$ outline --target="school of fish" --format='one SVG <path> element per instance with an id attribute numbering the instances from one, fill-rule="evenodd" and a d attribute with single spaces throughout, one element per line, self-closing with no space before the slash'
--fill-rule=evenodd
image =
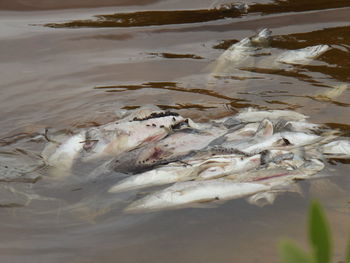
<path id="1" fill-rule="evenodd" d="M 278 193 L 286 191 L 299 180 L 316 178 L 325 165 L 325 160 L 329 158 L 350 158 L 350 141 L 342 138 L 340 132 L 324 126 L 307 122 L 307 116 L 293 111 L 283 110 L 258 110 L 250 108 L 229 117 L 205 123 L 197 123 L 174 112 L 151 109 L 141 109 L 117 122 L 82 130 L 59 143 L 51 142 L 47 145 L 42 154 L 48 164 L 67 171 L 71 169 L 76 161 L 85 162 L 102 160 L 109 171 L 117 172 L 116 176 L 121 173 L 126 176 L 108 190 L 112 194 L 157 186 L 156 190 L 133 202 L 125 210 L 129 212 L 146 211 L 194 206 L 205 203 L 250 196 L 249 201 L 256 204 L 272 203 Z"/>
<path id="2" fill-rule="evenodd" d="M 45 135 L 49 143 L 41 154 L 47 164 L 58 169 L 64 174 L 69 174 L 77 162 L 84 163 L 102 161 L 102 165 L 91 171 L 91 175 L 102 173 L 106 170 L 116 172 L 116 176 L 125 175 L 118 183 L 110 187 L 108 192 L 112 194 L 144 188 L 157 187 L 155 190 L 133 202 L 125 209 L 129 212 L 148 211 L 186 207 L 249 196 L 248 202 L 260 205 L 271 203 L 279 193 L 291 190 L 298 180 L 316 178 L 325 167 L 325 161 L 330 158 L 350 158 L 350 141 L 343 138 L 339 131 L 330 129 L 326 126 L 306 122 L 307 116 L 297 112 L 286 110 L 260 110 L 249 108 L 229 117 L 204 123 L 198 123 L 175 112 L 161 110 L 154 107 L 145 107 L 137 110 L 115 122 L 96 127 L 81 130 L 74 135 L 61 138 L 51 138 Z M 241 40 L 230 47 L 215 61 L 213 70 L 208 77 L 208 89 L 221 75 L 236 74 L 243 67 L 279 68 L 301 64 L 309 64 L 332 47 L 325 45 L 320 45 L 282 52 L 270 47 L 271 33 L 270 29 L 263 29 L 254 36 Z M 317 98 L 332 100 L 347 89 L 347 85 L 340 85 L 329 92 L 317 95 Z"/>

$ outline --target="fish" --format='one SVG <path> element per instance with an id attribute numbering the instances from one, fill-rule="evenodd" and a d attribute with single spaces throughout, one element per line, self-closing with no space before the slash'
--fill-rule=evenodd
<path id="1" fill-rule="evenodd" d="M 186 128 L 170 134 L 163 139 L 149 144 L 144 147 L 136 149 L 135 150 L 126 152 L 115 159 L 111 164 L 111 169 L 118 172 L 129 173 L 136 173 L 142 171 L 151 169 L 159 165 L 180 160 L 205 148 L 214 140 L 223 135 L 227 130 L 213 127 L 204 131 L 191 128 Z"/>
<path id="2" fill-rule="evenodd" d="M 198 169 L 198 166 L 193 166 L 187 165 L 180 163 L 173 163 L 168 165 L 162 166 L 155 169 L 138 174 L 128 177 L 122 180 L 108 190 L 109 193 L 115 193 L 144 188 L 154 186 L 172 183 L 180 181 L 189 180 L 196 177 L 195 170 Z"/>
<path id="3" fill-rule="evenodd" d="M 238 198 L 264 191 L 270 190 L 272 188 L 268 185 L 257 183 L 237 183 L 233 181 L 225 179 L 214 179 L 216 180 L 194 181 L 180 182 L 162 190 L 135 201 L 128 206 L 124 211 L 129 213 L 132 212 L 138 212 L 153 211 L 189 207 L 194 203 L 205 203 L 214 201 Z"/>
<path id="4" fill-rule="evenodd" d="M 84 146 L 85 151 L 84 152 L 83 159 L 87 161 L 94 159 L 102 158 L 106 156 L 116 156 L 121 153 L 161 139 L 168 135 L 172 126 L 177 124 L 185 120 L 183 117 L 176 113 L 170 112 L 155 112 L 146 117 L 142 118 L 134 117 L 134 119 L 130 121 L 121 121 L 104 125 L 99 127 L 92 128 L 86 131 L 86 138 Z"/>
<path id="5" fill-rule="evenodd" d="M 228 151 L 238 151 L 243 153 L 247 155 L 253 155 L 269 149 L 279 149 L 288 147 L 289 148 L 299 147 L 318 142 L 324 138 L 317 135 L 298 132 L 280 132 L 270 136 L 260 137 L 254 137 L 244 140 L 227 142 L 223 144 L 219 147 Z"/>
<path id="6" fill-rule="evenodd" d="M 211 157 L 205 156 L 201 158 L 192 158 L 186 159 L 181 162 L 174 162 L 167 165 L 164 165 L 151 170 L 125 178 L 109 189 L 108 192 L 113 193 L 121 192 L 148 187 L 195 179 L 198 180 L 204 180 L 222 177 L 228 174 L 242 172 L 259 167 L 261 160 L 259 155 L 243 158 L 241 156 L 233 155 L 219 155 Z"/>
<path id="7" fill-rule="evenodd" d="M 70 170 L 74 162 L 79 156 L 83 150 L 84 144 L 81 142 L 85 141 L 85 133 L 86 132 L 82 131 L 72 136 L 67 137 L 60 142 L 50 142 L 44 149 L 41 154 L 46 164 L 50 166 L 58 168 L 62 170 Z"/>
<path id="8" fill-rule="evenodd" d="M 333 141 L 322 146 L 321 149 L 321 150 L 325 156 L 326 155 L 329 158 L 335 158 L 350 159 L 350 141 L 348 140 L 336 140 L 338 141 Z"/>
<path id="9" fill-rule="evenodd" d="M 268 119 L 272 121 L 274 120 L 283 119 L 289 121 L 304 121 L 309 117 L 305 115 L 294 111 L 286 110 L 265 110 L 263 111 L 252 108 L 248 108 L 244 110 L 235 115 L 235 118 L 242 122 L 259 122 L 263 120 L 264 119 Z"/>
<path id="10" fill-rule="evenodd" d="M 298 180 L 305 179 L 323 169 L 324 165 L 320 160 L 313 159 L 298 169 L 294 170 L 277 168 L 270 169 L 266 169 L 262 171 L 248 172 L 232 177 L 228 176 L 223 178 L 199 181 L 189 181 L 176 183 L 171 186 L 159 191 L 157 191 L 131 203 L 125 210 L 127 212 L 141 212 L 190 207 L 198 203 L 205 203 L 239 198 L 248 196 L 263 192 L 285 188 L 286 184 L 291 184 Z"/>
<path id="11" fill-rule="evenodd" d="M 57 138 L 50 139 L 41 154 L 48 165 L 64 170 L 69 171 L 77 159 L 86 162 L 105 158 L 114 157 L 124 152 L 161 139 L 167 136 L 171 130 L 173 126 L 182 122 L 186 119 L 176 113 L 167 111 L 158 111 L 150 113 L 144 110 L 138 114 L 140 115 L 135 114 L 118 121 L 110 123 L 97 127 L 83 129 L 71 136 L 60 136 L 59 141 L 54 140 Z"/>
<path id="12" fill-rule="evenodd" d="M 310 63 L 313 60 L 317 58 L 323 54 L 331 48 L 329 45 L 316 45 L 314 46 L 310 46 L 305 48 L 294 50 L 289 50 L 281 54 L 276 58 L 276 62 L 290 64 L 301 64 L 305 65 Z"/>
<path id="13" fill-rule="evenodd" d="M 208 77 L 212 78 L 218 75 L 223 73 L 232 71 L 233 68 L 238 70 L 238 66 L 242 63 L 247 63 L 247 60 L 251 59 L 255 60 L 256 55 L 263 52 L 263 47 L 268 46 L 271 39 L 271 31 L 266 28 L 260 31 L 254 36 L 245 38 L 229 47 L 227 50 L 223 52 L 217 60 L 214 68 Z"/>

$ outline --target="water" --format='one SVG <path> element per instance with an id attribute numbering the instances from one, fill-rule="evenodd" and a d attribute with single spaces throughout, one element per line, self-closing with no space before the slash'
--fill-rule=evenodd
<path id="1" fill-rule="evenodd" d="M 41 1 L 37 0 L 13 1 L 2 0 L 0 4 L 0 131 L 2 159 L 10 158 L 15 169 L 31 169 L 33 160 L 40 161 L 39 154 L 44 145 L 42 141 L 32 142 L 27 140 L 48 127 L 55 131 L 69 131 L 106 123 L 117 118 L 115 111 L 122 108 L 127 110 L 151 103 L 165 109 L 176 109 L 181 114 L 200 122 L 228 115 L 227 107 L 237 110 L 249 106 L 272 109 L 292 109 L 310 116 L 310 122 L 327 123 L 332 127 L 340 129 L 349 137 L 350 94 L 349 89 L 333 100 L 320 99 L 316 94 L 322 94 L 338 85 L 349 83 L 350 55 L 350 3 L 346 1 L 315 0 L 311 1 L 254 2 L 248 11 L 218 8 L 225 1 L 171 1 L 139 0 Z M 306 248 L 305 218 L 309 200 L 317 197 L 325 207 L 332 227 L 335 255 L 335 260 L 342 260 L 348 229 L 350 188 L 348 174 L 349 162 L 336 162 L 329 165 L 325 172 L 331 176 L 323 179 L 300 183 L 304 194 L 288 193 L 281 195 L 273 205 L 262 208 L 250 205 L 243 200 L 233 200 L 215 208 L 196 208 L 126 216 L 121 210 L 143 192 L 132 192 L 119 195 L 110 195 L 105 192 L 118 178 L 110 176 L 100 180 L 84 180 L 91 167 L 82 167 L 74 178 L 56 179 L 44 167 L 31 173 L 40 174 L 42 178 L 31 183 L 24 182 L 2 183 L 3 192 L 1 213 L 0 262 L 197 262 L 278 262 L 276 243 L 284 237 L 293 238 Z M 273 31 L 272 49 L 276 52 L 321 44 L 331 45 L 332 49 L 307 66 L 283 66 L 274 70 L 265 63 L 248 65 L 231 75 L 219 78 L 213 86 L 208 87 L 207 76 L 215 59 L 234 42 L 251 35 L 266 26 Z M 27 195 L 17 194 L 9 201 L 10 186 Z"/>

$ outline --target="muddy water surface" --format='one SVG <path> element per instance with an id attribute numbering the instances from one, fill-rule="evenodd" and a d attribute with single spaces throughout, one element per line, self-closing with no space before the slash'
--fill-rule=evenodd
<path id="1" fill-rule="evenodd" d="M 337 98 L 327 99 L 317 94 L 324 94 L 335 86 L 350 83 L 350 3 L 344 0 L 282 1 L 275 2 L 261 1 L 249 2 L 250 9 L 235 9 L 226 1 L 171 1 L 139 0 L 41 1 L 37 0 L 13 1 L 2 0 L 0 4 L 0 116 L 1 160 L 10 160 L 20 172 L 33 171 L 32 160 L 40 161 L 40 152 L 45 142 L 28 140 L 48 127 L 55 131 L 69 132 L 79 128 L 102 124 L 119 118 L 118 112 L 150 104 L 166 109 L 173 109 L 200 122 L 227 115 L 229 107 L 234 111 L 250 106 L 271 109 L 292 109 L 310 116 L 310 122 L 327 123 L 332 127 L 340 129 L 349 137 L 350 89 Z M 45 166 L 33 172 L 42 176 L 29 182 L 2 182 L 0 234 L 0 262 L 240 262 L 278 262 L 276 244 L 283 236 L 293 238 L 305 245 L 305 213 L 310 199 L 318 198 L 325 206 L 332 226 L 336 260 L 341 260 L 347 236 L 350 208 L 349 163 L 333 162 L 323 172 L 331 177 L 300 184 L 303 194 L 289 193 L 280 196 L 273 205 L 262 208 L 250 205 L 243 200 L 233 200 L 215 208 L 198 208 L 134 215 L 121 212 L 125 206 L 144 193 L 135 191 L 116 195 L 107 194 L 106 190 L 122 176 L 113 174 L 87 181 L 84 176 L 89 173 L 91 167 L 80 167 L 74 176 L 62 178 L 54 177 Z M 326 43 L 332 48 L 309 65 L 284 65 L 279 68 L 271 68 L 269 61 L 260 60 L 256 63 L 242 66 L 234 72 L 216 79 L 214 85 L 208 85 L 208 77 L 214 60 L 230 45 L 264 27 L 270 28 L 273 33 L 272 49 L 277 52 Z"/>

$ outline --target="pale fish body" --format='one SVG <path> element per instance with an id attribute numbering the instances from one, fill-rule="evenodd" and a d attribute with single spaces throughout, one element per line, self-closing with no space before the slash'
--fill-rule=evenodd
<path id="1" fill-rule="evenodd" d="M 305 132 L 314 131 L 318 130 L 321 126 L 320 124 L 317 124 L 300 121 L 290 121 L 286 124 L 290 124 L 293 131 L 300 132 Z"/>
<path id="2" fill-rule="evenodd" d="M 225 134 L 226 141 L 234 141 L 248 138 L 254 136 L 259 126 L 259 123 L 249 123 L 246 125 L 241 129 L 237 130 L 233 132 L 228 132 L 230 133 Z"/>
<path id="3" fill-rule="evenodd" d="M 250 38 L 245 38 L 229 47 L 226 51 L 222 53 L 216 62 L 216 65 L 214 69 L 211 74 L 212 77 L 218 74 L 232 71 L 232 67 L 236 67 L 240 64 L 247 61 L 249 59 L 256 59 L 252 56 L 257 54 L 261 47 L 266 46 L 270 39 L 271 35 L 271 31 L 267 29 L 262 29 L 257 35 Z"/>
<path id="4" fill-rule="evenodd" d="M 80 154 L 82 152 L 85 139 L 85 135 L 84 132 L 81 132 L 68 138 L 59 144 L 55 150 L 50 154 L 44 149 L 42 155 L 47 164 L 63 170 L 69 170 L 72 166 L 75 160 Z"/>
<path id="5" fill-rule="evenodd" d="M 329 157 L 338 158 L 350 158 L 350 141 L 346 140 L 337 140 L 339 141 L 334 141 L 329 143 L 322 146 L 322 152 Z"/>
<path id="6" fill-rule="evenodd" d="M 183 156 L 193 151 L 197 151 L 202 149 L 208 146 L 210 142 L 224 134 L 225 130 L 216 129 L 214 130 L 208 130 L 208 132 L 203 132 L 195 133 L 197 132 L 192 133 L 191 131 L 187 132 L 177 132 L 158 142 L 153 146 L 141 153 L 139 160 L 148 160 L 148 162 L 153 162 L 160 158 L 163 159 L 172 159 L 177 156 Z M 157 154 L 154 153 L 156 150 Z"/>
<path id="7" fill-rule="evenodd" d="M 260 155 L 244 158 L 239 157 L 235 155 L 222 155 L 220 156 L 186 159 L 181 163 L 171 163 L 167 165 L 161 166 L 152 170 L 131 176 L 117 183 L 117 184 L 110 188 L 109 192 L 113 193 L 159 185 L 193 179 L 203 180 L 221 177 L 231 173 L 241 172 L 256 168 L 260 165 Z"/>
<path id="8" fill-rule="evenodd" d="M 247 108 L 249 109 L 239 112 L 236 116 L 235 114 L 235 118 L 243 122 L 259 122 L 263 120 L 264 119 L 268 119 L 272 121 L 275 120 L 279 119 L 283 119 L 289 121 L 303 121 L 308 117 L 304 115 L 303 114 L 292 111 L 286 110 L 271 110 L 261 111 L 251 108 Z"/>
<path id="9" fill-rule="evenodd" d="M 328 50 L 330 49 L 330 46 L 326 45 L 318 45 L 314 46 L 311 46 L 304 48 L 296 50 L 287 51 L 279 55 L 276 59 L 277 62 L 289 64 L 308 64 L 314 59 L 320 56 Z"/>
<path id="10" fill-rule="evenodd" d="M 155 169 L 131 176 L 119 182 L 108 190 L 108 192 L 113 193 L 122 192 L 130 190 L 166 184 L 185 180 L 189 180 L 196 176 L 195 170 L 199 167 L 197 166 L 186 166 L 183 164 L 179 164 L 175 163 L 164 166 L 159 167 Z"/>
<path id="11" fill-rule="evenodd" d="M 142 148 L 136 149 L 125 153 L 116 158 L 112 164 L 112 169 L 119 172 L 128 173 L 137 173 L 161 164 L 177 161 L 184 158 L 188 155 L 192 154 L 208 146 L 209 143 L 220 136 L 226 131 L 219 128 L 208 129 L 206 132 L 197 131 L 190 128 L 178 131 L 157 142 L 152 143 Z"/>
<path id="12" fill-rule="evenodd" d="M 293 147 L 304 146 L 319 141 L 321 137 L 316 135 L 298 132 L 280 132 L 282 133 L 277 133 L 267 137 L 256 137 L 243 141 L 239 142 L 227 143 L 223 143 L 222 147 L 225 148 L 238 150 L 247 154 L 254 154 L 259 153 L 265 150 L 273 149 L 283 147 L 290 145 Z"/>
<path id="13" fill-rule="evenodd" d="M 245 157 L 245 158 L 234 155 L 230 155 L 219 157 L 215 157 L 211 158 L 206 162 L 201 165 L 202 171 L 198 175 L 197 179 L 202 180 L 212 179 L 225 176 L 229 174 L 239 173 L 254 169 L 259 167 L 261 163 L 261 156 L 262 155 L 258 154 L 250 157 Z"/>
<path id="14" fill-rule="evenodd" d="M 90 137 L 90 141 L 94 141 L 93 145 L 91 146 L 89 150 L 85 152 L 84 159 L 89 160 L 106 156 L 115 156 L 121 153 L 135 148 L 141 145 L 153 142 L 162 139 L 169 133 L 171 126 L 184 120 L 184 118 L 180 116 L 166 116 L 162 117 L 142 120 L 136 120 L 109 124 L 96 128 L 92 128 L 88 133 Z"/>
<path id="15" fill-rule="evenodd" d="M 323 169 L 325 165 L 320 161 L 316 159 L 312 159 L 308 161 L 301 163 L 297 160 L 287 161 L 282 161 L 287 164 L 275 165 L 273 164 L 265 169 L 261 169 L 252 171 L 248 171 L 244 173 L 239 174 L 229 175 L 227 178 L 232 180 L 238 183 L 245 182 L 258 182 L 263 184 L 274 185 L 274 186 L 290 184 L 293 180 L 298 179 L 305 179 L 311 176 L 316 174 Z M 295 168 L 295 166 L 299 166 Z"/>
<path id="16" fill-rule="evenodd" d="M 126 209 L 127 212 L 134 212 L 158 210 L 163 209 L 171 209 L 189 206 L 194 203 L 209 202 L 219 200 L 226 200 L 243 197 L 263 191 L 267 191 L 272 187 L 271 186 L 258 183 L 236 183 L 230 180 L 222 179 L 217 179 L 213 180 L 197 181 L 180 182 L 162 190 L 149 195 L 130 204 Z"/>

